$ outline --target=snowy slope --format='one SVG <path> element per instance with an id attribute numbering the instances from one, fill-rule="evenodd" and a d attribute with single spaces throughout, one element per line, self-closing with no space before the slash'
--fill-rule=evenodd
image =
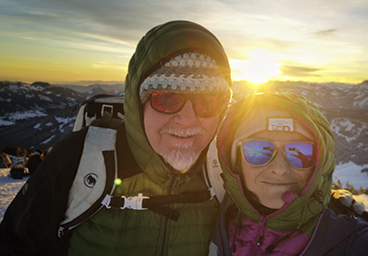
<path id="1" fill-rule="evenodd" d="M 26 181 L 28 180 L 29 176 L 24 178 L 20 180 L 17 180 L 10 178 L 9 174 L 10 168 L 3 168 L 1 169 L 0 170 L 0 222 L 2 219 L 7 207 L 16 195 Z"/>
<path id="2" fill-rule="evenodd" d="M 366 164 L 362 166 L 357 165 L 352 162 L 348 162 L 350 163 L 346 163 L 339 165 L 336 166 L 333 176 L 333 181 L 335 182 L 339 179 L 342 185 L 345 186 L 346 182 L 348 182 L 354 186 L 357 191 L 361 187 L 364 189 L 368 188 L 368 173 L 366 172 L 361 173 L 361 169 L 368 168 L 368 164 Z"/>

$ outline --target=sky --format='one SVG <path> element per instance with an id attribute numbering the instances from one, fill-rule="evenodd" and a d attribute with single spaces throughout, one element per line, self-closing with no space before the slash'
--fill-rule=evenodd
<path id="1" fill-rule="evenodd" d="M 368 79 L 368 0 L 200 0 L 154 0 L 102 0 L 0 0 L 0 80 L 19 81 L 30 83 L 36 81 L 55 83 L 70 83 L 80 81 L 124 81 L 129 60 L 133 53 L 138 42 L 147 31 L 157 25 L 173 20 L 189 20 L 203 25 L 216 35 L 222 43 L 229 58 L 233 81 L 245 80 L 257 84 L 271 80 L 282 80 L 317 82 L 333 82 L 357 84 Z"/>

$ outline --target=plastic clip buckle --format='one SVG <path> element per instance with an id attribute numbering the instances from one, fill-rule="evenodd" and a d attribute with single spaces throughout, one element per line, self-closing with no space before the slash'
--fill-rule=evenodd
<path id="1" fill-rule="evenodd" d="M 128 208 L 126 209 L 141 210 L 146 210 L 149 208 L 142 208 L 143 199 L 149 199 L 149 197 L 145 196 L 144 197 L 142 193 L 139 193 L 138 196 L 130 197 L 128 197 L 128 198 L 124 196 L 121 197 L 124 198 L 124 206 L 119 208 L 123 209 Z"/>
<path id="2" fill-rule="evenodd" d="M 209 191 L 211 196 L 210 200 L 212 200 L 216 195 L 216 193 L 213 187 L 209 188 L 208 191 Z"/>
<path id="3" fill-rule="evenodd" d="M 105 111 L 111 113 L 112 116 L 113 112 L 113 105 L 111 105 L 103 104 L 101 108 L 101 115 L 102 117 Z"/>
<path id="4" fill-rule="evenodd" d="M 110 205 L 112 196 L 111 196 L 107 194 L 103 200 L 102 201 L 101 203 L 103 206 L 104 204 L 106 208 L 109 209 L 112 207 Z"/>

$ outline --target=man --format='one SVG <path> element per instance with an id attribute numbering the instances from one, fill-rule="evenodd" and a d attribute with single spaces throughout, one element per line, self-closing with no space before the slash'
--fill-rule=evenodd
<path id="1" fill-rule="evenodd" d="M 218 255 L 276 255 L 294 255 L 317 256 L 321 255 L 346 256 L 368 255 L 368 222 L 359 216 L 354 216 L 353 212 L 363 216 L 364 209 L 353 209 L 358 203 L 352 203 L 349 214 L 339 214 L 338 204 L 332 205 L 334 209 L 329 208 L 331 185 L 335 162 L 333 152 L 335 144 L 331 129 L 327 120 L 315 105 L 304 97 L 291 93 L 266 93 L 249 96 L 231 106 L 218 137 L 218 148 L 227 195 L 223 201 L 211 248 Z M 350 197 L 341 190 L 333 192 L 333 199 L 346 200 Z"/>
<path id="2" fill-rule="evenodd" d="M 200 172 L 205 159 L 208 145 L 214 136 L 218 125 L 223 116 L 231 97 L 230 69 L 225 52 L 217 38 L 208 30 L 197 24 L 185 21 L 173 21 L 153 28 L 141 39 L 130 61 L 125 85 L 124 120 L 115 134 L 109 123 L 101 122 L 100 126 L 91 126 L 74 133 L 56 146 L 45 158 L 12 203 L 5 214 L 0 231 L 0 255 L 207 255 L 218 206 L 207 196 L 209 190 Z"/>

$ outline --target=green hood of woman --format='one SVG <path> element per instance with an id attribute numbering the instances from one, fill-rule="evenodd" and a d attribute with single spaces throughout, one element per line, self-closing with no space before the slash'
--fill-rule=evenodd
<path id="1" fill-rule="evenodd" d="M 320 214 L 327 206 L 330 200 L 330 191 L 332 183 L 332 176 L 335 166 L 335 161 L 333 153 L 335 144 L 330 125 L 317 106 L 303 96 L 299 96 L 293 93 L 264 93 L 249 96 L 232 105 L 229 109 L 227 117 L 220 130 L 218 138 L 218 144 L 219 156 L 224 175 L 224 183 L 226 189 L 237 206 L 239 210 L 236 220 L 239 224 L 244 217 L 251 221 L 258 223 L 261 216 L 254 207 L 250 205 L 245 195 L 246 191 L 243 187 L 240 176 L 231 166 L 231 149 L 235 132 L 239 125 L 239 121 L 244 115 L 248 115 L 254 111 L 258 111 L 253 107 L 256 105 L 267 106 L 288 112 L 291 116 L 296 118 L 305 127 L 313 134 L 317 148 L 317 162 L 314 168 L 314 172 L 300 195 L 296 195 L 280 209 L 273 213 L 266 216 L 267 220 L 266 225 L 270 229 L 282 231 L 289 230 L 299 230 L 305 233 L 310 237 Z"/>

